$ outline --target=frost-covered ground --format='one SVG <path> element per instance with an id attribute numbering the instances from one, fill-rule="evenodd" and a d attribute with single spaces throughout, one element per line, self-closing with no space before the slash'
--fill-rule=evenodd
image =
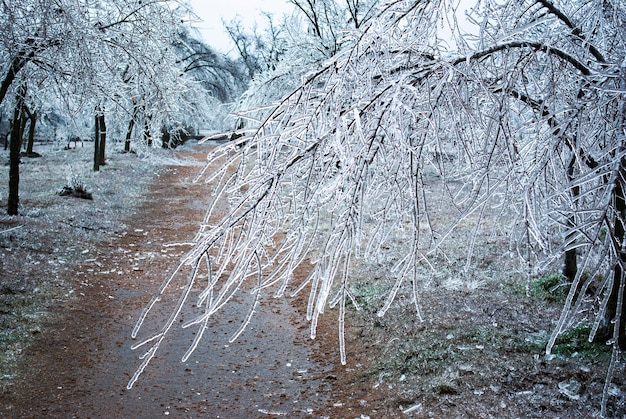
<path id="1" fill-rule="evenodd" d="M 49 314 L 51 309 L 72 296 L 73 290 L 66 277 L 72 263 L 91 259 L 94 244 L 112 236 L 125 228 L 123 221 L 137 209 L 148 185 L 161 169 L 161 161 L 170 157 L 159 150 L 135 154 L 124 154 L 110 151 L 106 168 L 99 172 L 92 172 L 92 143 L 86 143 L 82 147 L 79 142 L 77 149 L 64 150 L 63 144 L 35 144 L 35 151 L 41 154 L 41 158 L 22 158 L 20 168 L 20 214 L 12 218 L 6 215 L 8 188 L 8 150 L 0 151 L 0 291 L 0 349 L 3 355 L 0 370 L 3 386 L 11 382 L 16 361 L 22 349 L 30 343 L 33 337 L 41 333 L 41 320 Z M 57 194 L 66 186 L 75 186 L 80 183 L 94 196 L 92 201 Z"/>
<path id="2" fill-rule="evenodd" d="M 350 306 L 347 334 L 348 365 L 339 365 L 336 324 L 337 310 L 331 309 L 323 316 L 315 343 L 307 339 L 307 326 L 302 320 L 305 301 L 302 296 L 292 302 L 299 314 L 286 305 L 269 305 L 240 341 L 225 347 L 224 342 L 209 346 L 189 366 L 178 363 L 186 344 L 174 345 L 157 360 L 151 375 L 131 393 L 122 390 L 139 354 L 129 352 L 127 340 L 133 316 L 149 299 L 165 272 L 177 261 L 175 249 L 163 247 L 163 242 L 194 232 L 193 217 L 200 216 L 207 197 L 188 182 L 202 163 L 183 152 L 193 150 L 192 144 L 178 151 L 144 150 L 135 155 L 110 151 L 108 163 L 98 174 L 91 171 L 91 143 L 82 148 L 64 151 L 62 145 L 36 145 L 41 159 L 22 158 L 21 215 L 14 217 L 0 215 L 0 374 L 5 413 L 12 417 L 63 414 L 86 415 L 108 407 L 111 412 L 129 411 L 191 417 L 218 412 L 246 412 L 251 416 L 355 417 L 597 417 L 609 354 L 600 346 L 585 344 L 584 327 L 575 330 L 557 348 L 558 357 L 546 361 L 543 348 L 558 315 L 563 294 L 547 279 L 535 279 L 527 297 L 525 276 L 509 252 L 508 238 L 498 227 L 487 228 L 476 244 L 475 265 L 466 273 L 463 248 L 472 225 L 463 226 L 452 238 L 447 254 L 434 259 L 439 270 L 421 283 L 420 305 L 424 322 L 418 321 L 408 292 L 382 319 L 375 315 L 390 287 L 385 258 L 360 265 L 352 294 L 365 309 L 358 312 Z M 624 414 L 624 375 L 621 369 L 612 387 L 610 411 L 616 417 Z M 9 152 L 0 150 L 0 206 L 6 207 Z M 56 194 L 64 187 L 79 180 L 95 199 L 85 200 Z M 216 325 L 214 338 L 240 319 L 235 309 L 224 313 L 224 326 Z M 30 383 L 30 387 L 16 387 L 17 374 L 51 383 Z M 77 362 L 63 367 L 49 354 L 68 356 Z M 220 380 L 205 376 L 216 369 L 222 371 Z M 49 371 L 27 371 L 29 366 L 48 366 Z M 143 277 L 142 289 L 133 285 Z M 22 390 L 42 392 L 17 395 Z M 282 332 L 270 328 L 280 324 Z M 223 385 L 227 392 L 215 391 Z"/>

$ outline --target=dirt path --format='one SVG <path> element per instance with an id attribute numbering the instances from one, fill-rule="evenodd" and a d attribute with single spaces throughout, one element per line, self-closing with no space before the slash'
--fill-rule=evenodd
<path id="1" fill-rule="evenodd" d="M 124 388 L 138 364 L 141 350 L 131 351 L 130 332 L 138 315 L 167 272 L 182 254 L 186 247 L 164 247 L 164 243 L 182 241 L 192 237 L 210 198 L 207 185 L 190 183 L 200 167 L 196 165 L 170 167 L 157 178 L 136 214 L 126 219 L 110 237 L 89 250 L 80 264 L 74 264 L 64 271 L 65 278 L 74 290 L 73 295 L 53 310 L 37 340 L 23 354 L 20 374 L 10 389 L 3 394 L 3 416 L 19 418 L 33 417 L 124 418 L 185 417 L 343 417 L 375 412 L 362 386 L 339 388 L 338 382 L 349 380 L 349 370 L 338 366 L 332 322 L 322 326 L 319 339 L 314 342 L 306 338 L 307 332 L 299 314 L 288 302 L 281 300 L 262 305 L 248 330 L 234 343 L 229 345 L 227 340 L 247 311 L 245 304 L 231 304 L 225 309 L 193 356 L 184 365 L 179 360 L 190 344 L 191 335 L 174 335 L 161 350 L 132 390 Z M 201 148 L 192 153 L 178 153 L 179 157 L 203 160 L 207 152 Z"/>

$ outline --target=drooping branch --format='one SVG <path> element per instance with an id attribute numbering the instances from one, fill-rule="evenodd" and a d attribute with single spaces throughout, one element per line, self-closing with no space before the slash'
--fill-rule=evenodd
<path id="1" fill-rule="evenodd" d="M 405 65 L 389 70 L 391 76 L 401 72 L 414 72 L 419 81 L 431 76 L 436 71 L 440 71 L 444 64 L 455 67 L 465 63 L 477 62 L 492 56 L 497 53 L 510 51 L 516 49 L 528 48 L 532 50 L 555 56 L 571 65 L 584 76 L 588 76 L 592 75 L 592 71 L 582 62 L 572 55 L 558 48 L 538 42 L 530 41 L 511 41 L 511 42 L 495 45 L 489 48 L 475 52 L 467 56 L 461 56 L 453 59 L 447 63 L 445 59 L 437 57 L 431 54 L 423 52 L 408 51 L 404 52 L 398 51 L 394 53 L 404 54 L 419 55 L 423 60 L 411 65 Z M 374 76 L 374 79 L 381 79 L 381 76 Z"/>
<path id="2" fill-rule="evenodd" d="M 238 265 L 225 287 L 235 286 L 245 280 L 249 260 L 259 256 L 268 275 L 256 287 L 280 284 L 279 296 L 292 280 L 290 273 L 312 250 L 315 267 L 296 292 L 310 286 L 308 317 L 315 320 L 328 302 L 343 304 L 350 293 L 345 273 L 358 246 L 366 242 L 363 252 L 369 256 L 380 253 L 397 226 L 414 237 L 393 248 L 401 253 L 392 270 L 389 306 L 400 286 L 419 276 L 417 266 L 437 250 L 450 234 L 439 235 L 439 226 L 449 231 L 501 195 L 503 208 L 510 201 L 523 205 L 523 221 L 536 217 L 526 231 L 528 249 L 538 243 L 555 260 L 568 250 L 591 252 L 598 242 L 600 211 L 613 212 L 606 175 L 615 164 L 617 128 L 610 127 L 612 115 L 596 110 L 615 106 L 615 87 L 603 97 L 605 85 L 593 76 L 597 66 L 586 62 L 587 50 L 563 48 L 573 31 L 549 19 L 552 30 L 557 25 L 559 32 L 553 41 L 519 40 L 497 44 L 461 57 L 446 57 L 420 36 L 398 41 L 394 28 L 410 6 L 415 12 L 410 23 L 430 23 L 432 15 L 416 10 L 433 2 L 396 3 L 396 8 L 379 24 L 366 29 L 353 49 L 331 60 L 321 71 L 317 65 L 297 90 L 269 108 L 254 136 L 230 145 L 241 161 L 232 177 L 221 167 L 224 185 L 218 197 L 229 195 L 232 210 L 201 238 L 211 238 L 198 244 L 194 256 L 207 255 L 213 245 L 223 266 Z M 454 213 L 444 222 L 428 220 L 430 240 L 420 239 L 419 220 L 428 218 L 429 191 L 423 191 L 421 168 L 435 164 Z M 377 225 L 367 232 L 365 217 L 371 217 Z M 433 156 L 436 152 L 450 153 L 450 160 Z M 212 281 L 205 295 L 218 289 Z M 329 224 L 319 228 L 319 220 L 326 217 Z M 497 16 L 508 22 L 514 17 Z M 602 145 L 595 136 L 604 136 Z M 224 151 L 221 157 L 233 157 Z"/>
<path id="3" fill-rule="evenodd" d="M 497 52 L 502 52 L 515 49 L 526 48 L 545 53 L 549 55 L 553 55 L 570 64 L 584 76 L 589 76 L 593 73 L 587 66 L 572 55 L 556 47 L 539 42 L 529 41 L 513 41 L 507 43 L 499 44 L 481 51 L 479 51 L 467 57 L 459 57 L 451 63 L 456 66 L 466 61 L 479 61 Z"/>
<path id="4" fill-rule="evenodd" d="M 107 24 L 103 24 L 99 22 L 94 26 L 101 31 L 105 31 L 110 28 L 131 22 L 131 18 L 137 14 L 142 10 L 155 4 L 162 3 L 167 3 L 169 0 L 151 0 L 153 1 L 140 2 L 138 6 L 119 19 L 111 22 Z"/>
<path id="5" fill-rule="evenodd" d="M 603 55 L 591 42 L 587 40 L 582 30 L 571 21 L 567 15 L 566 15 L 559 9 L 549 0 L 535 0 L 561 21 L 571 30 L 572 35 L 580 39 L 588 49 L 593 56 L 600 62 L 605 63 L 606 61 Z"/>
<path id="6" fill-rule="evenodd" d="M 34 37 L 32 38 L 28 38 L 25 42 L 25 47 L 20 50 L 11 60 L 11 63 L 4 78 L 0 87 L 0 103 L 1 105 L 10 87 L 16 78 L 19 72 L 32 60 L 43 51 L 53 46 L 59 45 L 61 41 L 55 40 L 50 40 L 46 42 L 40 42 Z"/>

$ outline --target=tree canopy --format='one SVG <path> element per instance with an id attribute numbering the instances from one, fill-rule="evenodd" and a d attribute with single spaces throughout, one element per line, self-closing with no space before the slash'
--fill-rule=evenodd
<path id="1" fill-rule="evenodd" d="M 315 336 L 317 320 L 328 306 L 339 305 L 339 332 L 343 336 L 345 304 L 352 299 L 353 264 L 392 251 L 396 256 L 389 271 L 392 285 L 378 315 L 384 315 L 399 292 L 410 292 L 419 318 L 419 281 L 437 266 L 431 260 L 457 225 L 475 215 L 478 230 L 482 213 L 497 206 L 505 217 L 521 261 L 527 264 L 529 275 L 562 259 L 572 286 L 547 349 L 548 355 L 557 336 L 576 322 L 582 307 L 589 306 L 596 312 L 590 339 L 604 338 L 613 349 L 604 392 L 603 411 L 605 415 L 611 379 L 626 343 L 624 290 L 626 286 L 626 162 L 625 155 L 626 9 L 622 1 L 481 0 L 467 13 L 476 30 L 470 35 L 461 32 L 453 2 L 397 0 L 381 4 L 372 18 L 354 30 L 344 31 L 340 47 L 324 64 L 307 67 L 299 86 L 266 109 L 252 137 L 221 148 L 210 158 L 211 180 L 219 180 L 215 201 L 227 200 L 231 205 L 227 215 L 215 220 L 213 205 L 195 241 L 195 247 L 180 263 L 194 266 L 174 313 L 160 331 L 138 344 L 151 346 L 132 384 L 155 353 L 185 304 L 197 304 L 197 318 L 185 324 L 199 329 L 192 352 L 209 320 L 239 290 L 248 290 L 255 296 L 272 291 L 276 296 L 308 290 L 311 336 Z M 435 210 L 425 177 L 430 172 L 441 180 L 448 204 L 457 214 L 449 223 L 437 224 L 431 212 Z M 309 277 L 302 283 L 293 283 L 293 270 L 312 261 Z M 174 278 L 170 275 L 136 326 L 134 337 L 151 308 Z M 475 238 L 468 237 L 468 270 Z M 197 301 L 191 302 L 191 291 L 201 287 Z M 198 272 L 208 273 L 209 280 L 200 283 Z M 345 362 L 343 338 L 339 346 Z"/>

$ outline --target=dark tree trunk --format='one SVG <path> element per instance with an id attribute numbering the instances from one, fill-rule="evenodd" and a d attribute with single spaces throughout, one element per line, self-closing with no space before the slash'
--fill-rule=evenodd
<path id="1" fill-rule="evenodd" d="M 7 210 L 9 215 L 17 215 L 19 203 L 19 171 L 21 134 L 20 130 L 22 125 L 21 121 L 23 117 L 24 102 L 23 102 L 26 91 L 26 86 L 22 84 L 16 96 L 16 102 L 12 127 L 11 131 L 10 154 L 9 185 L 9 190 Z"/>
<path id="2" fill-rule="evenodd" d="M 60 40 L 50 40 L 43 43 L 38 38 L 38 34 L 34 37 L 26 39 L 23 44 L 24 46 L 11 61 L 6 74 L 0 85 L 0 105 L 1 105 L 10 87 L 15 80 L 18 74 L 26 64 L 32 60 L 36 55 L 50 47 L 60 44 Z"/>
<path id="3" fill-rule="evenodd" d="M 28 51 L 24 50 L 19 52 L 17 56 L 11 61 L 11 64 L 0 86 L 0 103 L 1 105 L 7 92 L 9 88 L 22 68 L 34 57 L 36 51 L 32 50 Z M 27 40 L 27 45 L 30 41 L 31 44 L 35 41 L 31 40 Z"/>
<path id="4" fill-rule="evenodd" d="M 577 262 L 577 252 L 575 248 L 566 251 L 564 261 L 563 274 L 570 282 L 574 282 L 576 276 L 578 271 Z M 576 165 L 576 155 L 573 155 L 569 162 L 567 175 L 571 183 L 574 178 L 574 172 Z M 580 187 L 575 186 L 569 190 L 574 202 L 573 204 L 576 205 L 576 201 L 580 195 Z M 576 225 L 576 221 L 572 215 L 568 220 L 569 227 L 572 228 Z M 566 242 L 571 245 L 570 241 L 574 239 L 574 233 L 570 233 L 566 238 Z"/>
<path id="5" fill-rule="evenodd" d="M 129 123 L 128 129 L 126 134 L 124 150 L 126 152 L 130 152 L 131 148 L 131 139 L 133 128 L 134 128 L 135 120 L 136 119 L 132 118 Z"/>
<path id="6" fill-rule="evenodd" d="M 26 126 L 26 124 L 28 121 L 27 112 L 27 108 L 23 101 L 22 104 L 22 108 L 20 125 L 19 138 L 20 146 L 24 146 L 24 150 L 26 145 L 23 140 Z"/>
<path id="7" fill-rule="evenodd" d="M 162 130 L 161 143 L 162 141 L 162 148 L 166 148 L 164 149 L 170 148 L 170 145 L 171 137 L 170 133 L 166 127 L 163 127 Z"/>
<path id="8" fill-rule="evenodd" d="M 105 116 L 103 111 L 99 116 L 100 121 L 99 124 L 99 130 L 100 136 L 98 156 L 99 161 L 99 165 L 102 166 L 106 164 L 105 158 L 106 142 L 106 131 Z"/>
<path id="9" fill-rule="evenodd" d="M 131 146 L 131 141 L 132 133 L 138 113 L 139 108 L 138 107 L 136 101 L 137 100 L 133 98 L 133 104 L 134 104 L 132 117 L 129 123 L 128 129 L 126 134 L 124 151 L 129 153 L 131 149 L 130 144 Z"/>
<path id="10" fill-rule="evenodd" d="M 100 146 L 99 148 L 100 130 L 100 120 L 99 115 L 97 112 L 94 119 L 95 123 L 94 144 L 94 155 L 93 164 L 94 162 L 93 169 L 95 171 L 99 171 L 99 154 Z"/>
<path id="11" fill-rule="evenodd" d="M 565 252 L 564 264 L 563 271 L 563 276 L 568 279 L 569 282 L 573 282 L 575 278 L 578 271 L 577 262 L 577 256 L 576 249 L 570 249 Z"/>

